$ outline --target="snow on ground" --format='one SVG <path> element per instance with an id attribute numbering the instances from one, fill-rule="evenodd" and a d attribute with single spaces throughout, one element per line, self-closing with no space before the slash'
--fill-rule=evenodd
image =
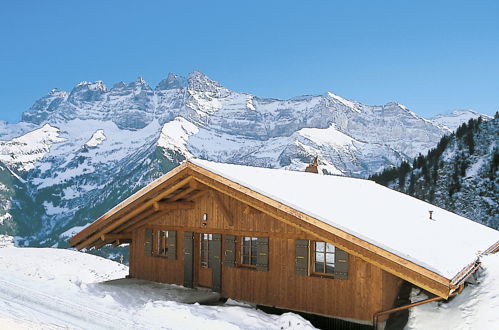
<path id="1" fill-rule="evenodd" d="M 423 329 L 456 330 L 482 329 L 493 330 L 499 329 L 499 254 L 482 256 L 482 263 L 483 271 L 478 275 L 477 284 L 469 284 L 462 293 L 446 303 L 436 302 L 430 303 L 415 307 L 410 310 L 409 322 L 405 328 L 407 330 Z M 413 292 L 412 301 L 419 301 L 426 298 L 423 294 L 417 295 Z"/>
<path id="2" fill-rule="evenodd" d="M 252 307 L 230 301 L 226 305 L 210 306 L 184 303 L 201 295 L 212 294 L 178 286 L 131 279 L 123 279 L 128 273 L 128 267 L 112 261 L 84 253 L 61 249 L 39 248 L 17 248 L 5 243 L 10 247 L 0 248 L 0 329 L 205 329 L 314 329 L 308 321 L 293 313 L 287 313 L 280 316 L 267 314 Z M 0 243 L 9 239 L 0 237 Z"/>

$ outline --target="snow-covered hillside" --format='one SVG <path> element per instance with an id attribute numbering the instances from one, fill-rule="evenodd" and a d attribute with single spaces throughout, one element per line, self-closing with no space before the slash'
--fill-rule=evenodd
<path id="1" fill-rule="evenodd" d="M 0 236 L 0 329 L 188 329 L 315 329 L 310 323 L 296 314 L 287 313 L 280 316 L 267 314 L 248 305 L 229 300 L 226 304 L 215 306 L 206 306 L 185 302 L 210 294 L 177 286 L 123 278 L 128 274 L 128 267 L 115 262 L 87 254 L 68 250 L 45 248 L 16 248 L 9 245 L 10 238 Z"/>
<path id="2" fill-rule="evenodd" d="M 230 90 L 199 72 L 193 72 L 186 78 L 172 74 L 153 88 L 140 78 L 130 83 L 119 82 L 109 89 L 101 82 L 81 82 L 69 92 L 54 89 L 35 103 L 23 116 L 21 123 L 11 124 L 0 122 L 0 196 L 5 197 L 0 204 L 0 231 L 24 237 L 20 244 L 35 246 L 66 246 L 64 232 L 88 224 L 119 202 L 189 157 L 256 166 L 303 170 L 315 156 L 319 156 L 321 170 L 333 174 L 364 177 L 390 165 L 395 165 L 433 147 L 449 129 L 419 116 L 402 105 L 394 102 L 379 106 L 371 106 L 348 100 L 330 92 L 321 95 L 296 97 L 288 100 L 269 99 Z"/>
<path id="3" fill-rule="evenodd" d="M 467 123 L 460 126 L 455 133 L 442 138 L 437 147 L 424 156 L 418 156 L 412 164 L 405 163 L 397 168 L 389 168 L 381 174 L 372 176 L 375 181 L 433 204 L 493 228 L 499 229 L 498 207 L 499 203 L 499 183 L 497 179 L 499 175 L 499 114 L 490 120 L 472 119 Z"/>
<path id="4" fill-rule="evenodd" d="M 447 128 L 452 131 L 455 131 L 462 123 L 467 122 L 471 119 L 477 119 L 478 117 L 482 117 L 485 119 L 492 119 L 492 117 L 486 115 L 480 114 L 472 110 L 454 110 L 449 113 L 437 115 L 429 119 L 436 124 L 444 128 Z"/>
<path id="5" fill-rule="evenodd" d="M 412 308 L 410 312 L 409 322 L 405 328 L 407 330 L 432 329 L 447 330 L 495 330 L 499 329 L 499 254 L 482 256 L 482 269 L 479 273 L 475 283 L 469 284 L 461 294 L 455 297 L 450 302 L 434 302 Z M 428 298 L 423 294 L 419 294 L 415 289 L 410 296 L 413 302 Z"/>
<path id="6" fill-rule="evenodd" d="M 45 248 L 13 248 L 12 237 L 0 235 L 0 321 L 0 329 L 212 329 L 315 329 L 308 321 L 293 313 L 287 313 L 280 316 L 266 314 L 247 304 L 230 300 L 222 305 L 210 306 L 188 303 L 211 294 L 177 286 L 124 278 L 128 273 L 128 268 L 122 264 L 87 254 L 68 250 Z M 499 329 L 499 254 L 483 256 L 481 271 L 475 284 L 468 285 L 463 292 L 448 303 L 433 303 L 411 308 L 407 330 L 466 330 Z M 414 291 L 413 301 L 424 299 L 424 295 Z"/>

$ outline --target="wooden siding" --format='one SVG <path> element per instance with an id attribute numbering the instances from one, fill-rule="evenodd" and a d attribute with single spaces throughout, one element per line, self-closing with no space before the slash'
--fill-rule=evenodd
<path id="1" fill-rule="evenodd" d="M 353 320 L 370 321 L 374 312 L 390 307 L 397 294 L 400 280 L 396 277 L 369 263 L 353 255 L 349 256 L 348 280 L 299 275 L 295 273 L 295 239 L 313 240 L 316 238 L 295 227 L 286 224 L 254 209 L 250 209 L 244 204 L 223 194 L 216 195 L 207 194 L 197 200 L 194 209 L 158 213 L 151 217 L 139 228 L 133 231 L 133 238 L 131 246 L 130 276 L 155 281 L 183 285 L 183 239 L 183 231 L 230 234 L 236 236 L 239 241 L 241 236 L 269 237 L 269 271 L 260 271 L 250 268 L 222 266 L 222 295 L 228 297 L 281 308 L 291 309 Z M 146 228 L 157 230 L 177 230 L 177 258 L 173 260 L 144 254 L 144 232 Z M 194 264 L 195 278 L 198 261 L 195 256 Z M 208 214 L 208 221 L 203 221 L 203 213 Z M 195 244 L 195 250 L 200 248 Z"/>

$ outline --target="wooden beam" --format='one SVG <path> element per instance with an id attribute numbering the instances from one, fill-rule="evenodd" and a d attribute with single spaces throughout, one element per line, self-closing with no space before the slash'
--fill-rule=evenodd
<path id="1" fill-rule="evenodd" d="M 196 206 L 194 202 L 187 201 L 183 202 L 168 202 L 164 201 L 166 202 L 157 202 L 153 203 L 153 208 L 156 212 L 163 211 L 177 210 L 184 209 L 192 209 Z"/>
<path id="2" fill-rule="evenodd" d="M 141 213 L 152 206 L 154 203 L 159 201 L 171 193 L 187 184 L 193 179 L 190 175 L 182 180 L 173 185 L 153 198 L 144 203 L 140 206 L 134 209 L 122 217 L 117 219 L 106 226 L 99 231 L 91 235 L 79 243 L 74 246 L 78 250 L 88 246 L 91 243 L 98 239 L 100 235 L 108 233 L 130 219 Z"/>
<path id="3" fill-rule="evenodd" d="M 183 199 L 183 198 L 191 193 L 196 190 L 200 190 L 198 188 L 199 184 L 198 181 L 193 180 L 189 182 L 189 187 L 172 198 L 171 197 L 171 201 L 177 201 Z"/>
<path id="4" fill-rule="evenodd" d="M 132 242 L 132 240 L 131 239 L 127 239 L 121 240 L 117 239 L 119 240 L 115 240 L 112 245 L 114 246 L 112 247 L 117 247 L 123 244 L 127 244 Z"/>
<path id="5" fill-rule="evenodd" d="M 99 249 L 108 244 L 110 243 L 106 241 L 99 241 L 97 242 L 92 246 L 96 249 Z"/>
<path id="6" fill-rule="evenodd" d="M 136 223 L 141 221 L 153 215 L 158 213 L 151 208 L 135 217 L 129 220 L 114 230 L 118 233 L 123 232 L 129 233 L 127 234 L 132 235 L 133 228 Z"/>
<path id="7" fill-rule="evenodd" d="M 208 193 L 209 193 L 210 190 L 206 189 L 208 190 L 201 190 L 196 193 L 195 193 L 191 196 L 189 196 L 188 200 L 192 201 L 197 199 L 203 196 Z"/>
<path id="8" fill-rule="evenodd" d="M 147 195 L 161 189 L 161 187 L 174 177 L 185 171 L 189 164 L 187 161 L 151 183 L 118 204 L 101 216 L 90 225 L 71 238 L 69 241 L 70 245 L 75 247 L 80 243 L 85 240 L 93 234 L 105 227 L 109 221 L 121 213 L 125 213 L 126 209 L 127 208 L 148 200 Z M 160 190 L 157 194 L 161 194 Z"/>
<path id="9" fill-rule="evenodd" d="M 115 240 L 132 239 L 132 235 L 131 233 L 123 234 L 117 234 L 110 233 L 106 234 L 102 234 L 99 238 L 103 241 L 110 240 Z"/>
<path id="10" fill-rule="evenodd" d="M 218 191 L 211 190 L 210 193 L 218 207 L 222 212 L 224 216 L 228 222 L 229 226 L 233 226 L 234 225 L 234 221 L 233 216 L 226 206 L 221 197 L 220 196 Z"/>
<path id="11" fill-rule="evenodd" d="M 243 210 L 243 214 L 247 215 L 252 214 L 258 214 L 262 213 L 258 210 L 248 205 L 247 204 Z"/>

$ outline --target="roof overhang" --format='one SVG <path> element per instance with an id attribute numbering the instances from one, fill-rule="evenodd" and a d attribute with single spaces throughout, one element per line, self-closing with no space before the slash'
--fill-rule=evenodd
<path id="1" fill-rule="evenodd" d="M 189 208 L 192 202 L 207 191 L 213 191 L 227 195 L 257 210 L 305 232 L 318 240 L 332 241 L 340 248 L 392 274 L 443 298 L 448 298 L 462 283 L 457 279 L 448 279 L 436 273 L 355 236 L 277 201 L 221 176 L 191 162 L 187 161 L 131 196 L 111 209 L 90 225 L 70 239 L 70 244 L 77 249 L 99 248 L 107 244 L 117 245 L 131 239 L 131 231 L 138 227 L 157 212 L 166 209 Z M 470 269 L 463 269 L 463 274 Z"/>

